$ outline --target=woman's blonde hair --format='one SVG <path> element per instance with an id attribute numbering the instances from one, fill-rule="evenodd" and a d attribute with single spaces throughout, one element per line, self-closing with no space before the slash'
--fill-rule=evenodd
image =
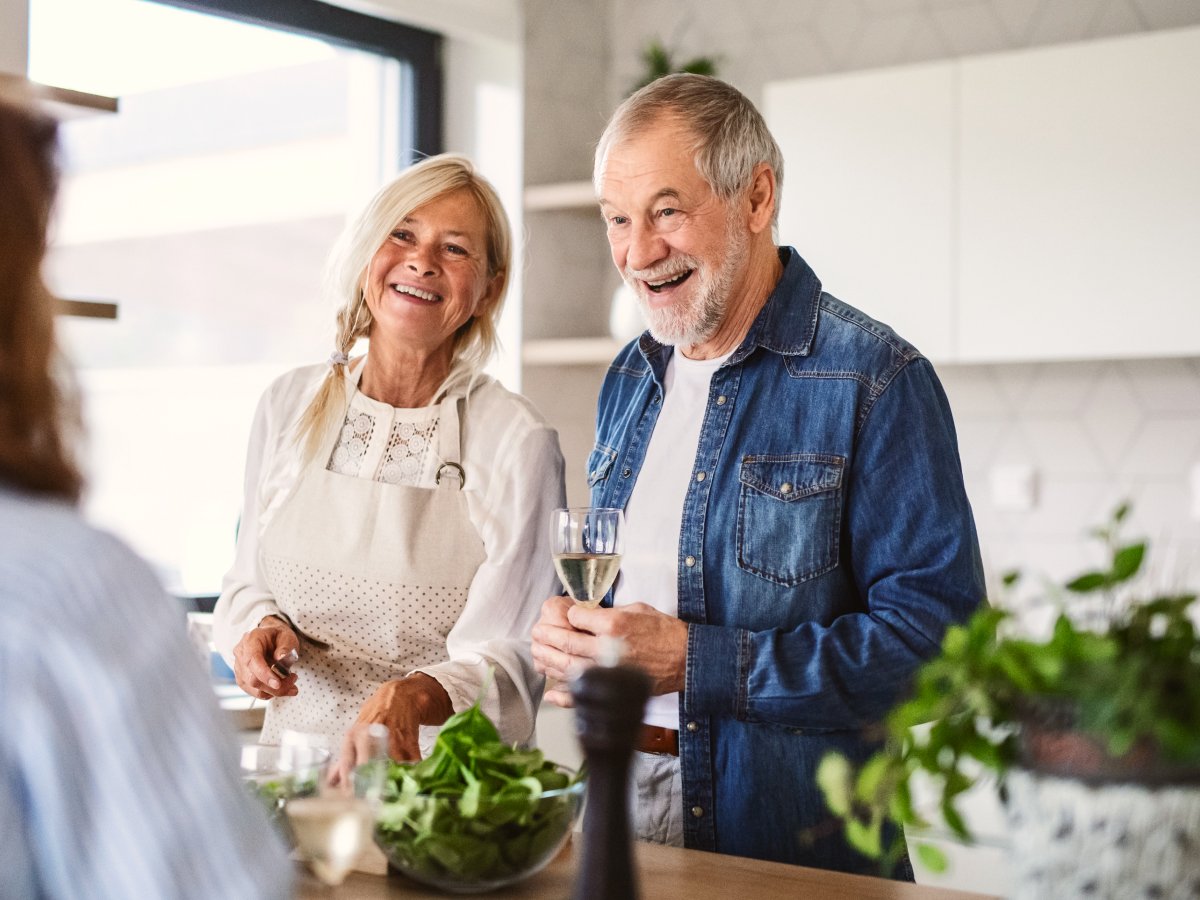
<path id="1" fill-rule="evenodd" d="M 42 279 L 42 263 L 47 247 L 47 231 L 58 184 L 56 123 L 36 112 L 10 89 L 0 95 L 0 331 L 0 480 L 22 489 L 74 501 L 79 497 L 83 480 L 68 447 L 68 428 L 78 429 L 78 409 L 64 381 L 55 346 L 53 300 Z"/>
<path id="2" fill-rule="evenodd" d="M 477 374 L 493 355 L 499 343 L 497 327 L 511 269 L 512 235 L 507 215 L 495 189 L 465 156 L 441 153 L 414 164 L 381 189 L 335 243 L 326 266 L 325 294 L 337 307 L 333 363 L 316 396 L 302 415 L 297 436 L 309 461 L 316 455 L 326 434 L 343 412 L 343 379 L 350 352 L 358 339 L 369 335 L 373 319 L 363 295 L 363 282 L 369 263 L 399 222 L 421 207 L 454 191 L 465 190 L 473 197 L 485 220 L 489 279 L 498 279 L 494 301 L 463 325 L 453 338 L 452 370 L 467 374 Z"/>

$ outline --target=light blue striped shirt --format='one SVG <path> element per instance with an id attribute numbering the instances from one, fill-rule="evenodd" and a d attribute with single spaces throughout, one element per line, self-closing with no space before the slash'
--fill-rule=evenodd
<path id="1" fill-rule="evenodd" d="M 170 599 L 144 562 L 118 540 L 85 524 L 71 506 L 16 494 L 0 485 L 0 898 L 283 898 L 291 895 L 292 869 L 285 850 L 238 776 L 236 738 L 222 717 L 199 658 L 187 638 L 183 613 Z"/>

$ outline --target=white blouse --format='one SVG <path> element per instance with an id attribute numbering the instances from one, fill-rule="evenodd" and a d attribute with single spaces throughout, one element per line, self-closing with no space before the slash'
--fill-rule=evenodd
<path id="1" fill-rule="evenodd" d="M 543 682 L 533 669 L 528 640 L 544 599 L 556 591 L 557 579 L 552 563 L 547 524 L 551 509 L 565 504 L 563 461 L 557 435 L 529 401 L 483 375 L 477 376 L 463 410 L 463 462 L 467 510 L 487 554 L 471 582 L 465 607 L 447 638 L 446 661 L 416 669 L 436 679 L 447 692 L 456 712 L 469 707 L 477 698 L 488 664 L 494 665 L 496 680 L 483 707 L 509 741 L 530 739 Z M 234 563 L 225 577 L 214 617 L 214 642 L 231 666 L 233 646 L 265 616 L 280 612 L 266 585 L 258 547 L 263 530 L 294 486 L 302 468 L 301 451 L 294 437 L 298 420 L 329 369 L 323 364 L 295 369 L 276 380 L 260 399 L 251 433 L 245 473 L 244 499 Z M 326 468 L 353 477 L 434 488 L 438 406 L 400 410 L 356 394 Z M 355 361 L 350 378 L 357 378 L 362 361 Z"/>

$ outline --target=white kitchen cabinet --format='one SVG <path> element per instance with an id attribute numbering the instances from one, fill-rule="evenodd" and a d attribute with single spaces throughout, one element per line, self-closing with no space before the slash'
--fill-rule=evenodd
<path id="1" fill-rule="evenodd" d="M 1003 360 L 1143 357 L 1200 354 L 1200 64 L 1200 29 L 1193 28 L 966 59 L 961 62 L 961 120 L 959 354 L 965 360 Z"/>
<path id="2" fill-rule="evenodd" d="M 1188 28 L 964 58 L 944 62 L 774 83 L 766 87 L 765 113 L 785 153 L 780 236 L 809 260 L 830 292 L 893 326 L 935 361 L 975 362 L 1200 356 L 1200 28 Z"/>
<path id="3" fill-rule="evenodd" d="M 934 360 L 953 356 L 953 287 L 955 107 L 955 66 L 951 61 L 771 83 L 765 87 L 764 114 L 784 153 L 779 235 L 781 243 L 793 245 L 817 273 L 828 292 L 889 324 Z"/>

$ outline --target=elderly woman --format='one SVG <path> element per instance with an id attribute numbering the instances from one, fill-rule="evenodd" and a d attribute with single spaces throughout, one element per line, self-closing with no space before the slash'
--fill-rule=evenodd
<path id="1" fill-rule="evenodd" d="M 482 704 L 508 742 L 529 740 L 542 685 L 529 656 L 528 638 L 543 595 L 556 584 L 545 526 L 550 510 L 564 501 L 563 464 L 556 434 L 529 403 L 480 371 L 496 345 L 496 326 L 510 270 L 511 234 L 496 192 L 464 158 L 444 154 L 417 163 L 380 191 L 342 238 L 329 263 L 329 289 L 339 304 L 335 350 L 327 365 L 303 367 L 277 379 L 260 402 L 252 432 L 236 558 L 215 610 L 214 636 L 242 688 L 256 698 L 270 698 L 261 739 L 275 743 L 282 728 L 325 734 L 341 751 L 340 774 L 367 754 L 366 725 L 386 724 L 393 758 L 417 759 L 439 725 L 482 695 Z M 370 339 L 365 356 L 348 359 L 359 338 Z"/>

